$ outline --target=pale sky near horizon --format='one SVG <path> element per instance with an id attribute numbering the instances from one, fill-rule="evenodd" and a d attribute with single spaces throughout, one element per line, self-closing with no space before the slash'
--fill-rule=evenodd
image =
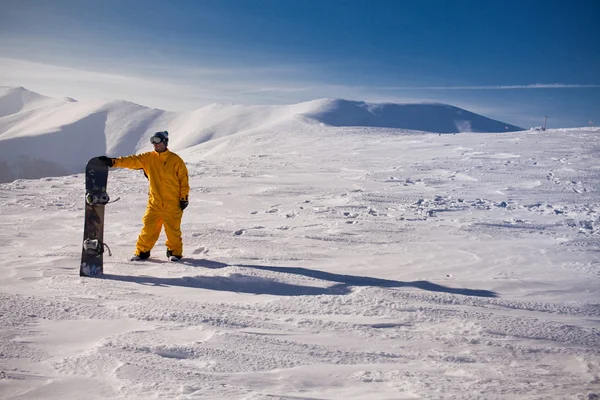
<path id="1" fill-rule="evenodd" d="M 592 0 L 455 1 L 313 0 L 203 0 L 199 1 L 117 0 L 90 1 L 86 0 L 4 0 L 0 6 L 0 85 L 21 86 L 48 96 L 84 99 L 124 99 L 147 106 L 176 111 L 194 109 L 213 102 L 245 104 L 287 104 L 327 97 L 376 102 L 409 102 L 432 101 L 446 103 L 526 128 L 542 124 L 543 116 L 548 115 L 549 127 L 600 125 L 600 28 L 596 22 L 600 3 Z"/>

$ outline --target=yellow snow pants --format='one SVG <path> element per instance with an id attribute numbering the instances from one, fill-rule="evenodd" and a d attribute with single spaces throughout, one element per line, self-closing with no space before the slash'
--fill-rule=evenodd
<path id="1" fill-rule="evenodd" d="M 167 249 L 172 251 L 172 254 L 181 257 L 183 253 L 183 246 L 180 227 L 183 213 L 182 209 L 177 212 L 171 211 L 167 212 L 148 206 L 143 219 L 143 227 L 137 241 L 136 250 L 136 254 L 150 251 L 154 246 L 160 235 L 161 229 L 164 226 L 166 237 L 166 245 Z"/>

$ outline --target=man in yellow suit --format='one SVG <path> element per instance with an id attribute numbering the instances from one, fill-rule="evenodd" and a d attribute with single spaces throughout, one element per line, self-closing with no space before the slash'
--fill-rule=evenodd
<path id="1" fill-rule="evenodd" d="M 150 185 L 148 204 L 143 220 L 143 226 L 137 242 L 135 255 L 130 259 L 134 262 L 150 258 L 150 252 L 158 239 L 163 225 L 164 225 L 166 237 L 167 257 L 172 261 L 179 261 L 183 254 L 183 246 L 180 227 L 183 211 L 188 205 L 189 186 L 187 166 L 178 155 L 168 150 L 168 131 L 154 133 L 150 140 L 154 147 L 154 151 L 125 157 L 111 158 L 105 156 L 99 157 L 107 166 L 134 169 L 143 169 Z"/>

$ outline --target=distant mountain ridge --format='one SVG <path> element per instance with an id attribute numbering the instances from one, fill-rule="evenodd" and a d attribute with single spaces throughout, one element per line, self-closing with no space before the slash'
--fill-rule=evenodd
<path id="1" fill-rule="evenodd" d="M 440 133 L 477 132 L 504 132 L 521 131 L 523 128 L 491 119 L 454 106 L 438 103 L 405 104 L 385 103 L 369 103 L 339 99 L 317 100 L 323 104 L 317 112 L 306 113 L 307 115 L 325 124 L 335 126 L 360 126 L 394 128 Z"/>
<path id="2" fill-rule="evenodd" d="M 44 96 L 21 87 L 0 87 L 0 183 L 22 178 L 37 178 L 81 172 L 89 158 L 98 155 L 120 156 L 152 150 L 147 141 L 152 132 L 168 129 L 171 133 L 170 148 L 178 152 L 214 139 L 242 133 L 279 131 L 309 123 L 316 123 L 339 127 L 348 126 L 391 128 L 402 130 L 412 130 L 445 133 L 472 132 L 502 132 L 522 130 L 518 127 L 490 119 L 459 108 L 443 104 L 379 104 L 339 99 L 321 99 L 290 105 L 258 106 L 211 104 L 189 112 L 171 112 L 146 107 L 122 100 L 102 101 L 77 101 L 70 98 L 56 99 Z"/>
<path id="3" fill-rule="evenodd" d="M 39 107 L 58 101 L 56 100 L 27 90 L 22 87 L 12 87 L 0 86 L 0 118 L 30 109 Z"/>

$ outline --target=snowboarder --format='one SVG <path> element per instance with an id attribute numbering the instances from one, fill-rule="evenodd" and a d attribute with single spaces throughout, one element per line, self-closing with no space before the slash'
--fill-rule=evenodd
<path id="1" fill-rule="evenodd" d="M 150 252 L 159 237 L 162 226 L 164 225 L 166 236 L 167 257 L 172 261 L 179 261 L 183 254 L 183 246 L 180 227 L 183 211 L 188 205 L 189 188 L 187 167 L 181 158 L 176 154 L 168 150 L 168 131 L 161 131 L 154 134 L 150 139 L 155 151 L 125 157 L 111 158 L 104 156 L 98 158 L 108 166 L 132 169 L 143 169 L 150 185 L 148 204 L 143 220 L 143 227 L 137 241 L 136 250 L 131 260 L 138 261 L 150 258 Z"/>

